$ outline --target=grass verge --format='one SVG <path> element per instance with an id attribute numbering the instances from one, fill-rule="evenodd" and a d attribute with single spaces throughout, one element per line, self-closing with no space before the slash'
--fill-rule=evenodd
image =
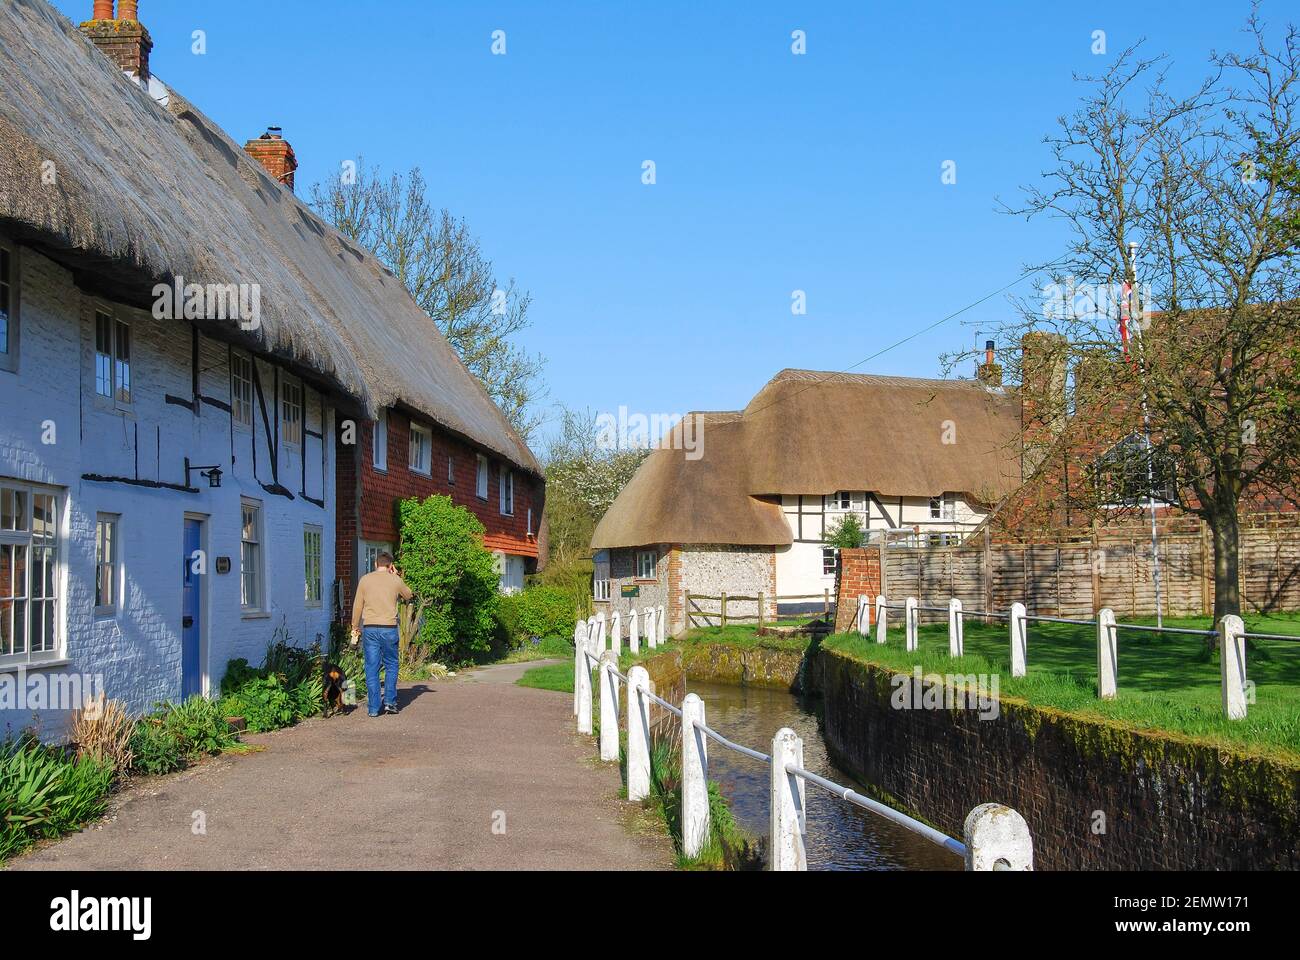
<path id="1" fill-rule="evenodd" d="M 892 619 L 886 645 L 851 633 L 826 638 L 823 647 L 906 674 L 918 666 L 926 673 L 962 675 L 981 674 L 998 678 L 999 696 L 1083 716 L 1115 722 L 1133 729 L 1168 733 L 1291 762 L 1300 762 L 1300 616 L 1249 618 L 1248 631 L 1296 635 L 1299 641 L 1255 640 L 1246 656 L 1254 700 L 1244 721 L 1228 721 L 1222 711 L 1218 654 L 1197 636 L 1119 630 L 1118 641 L 1118 697 L 1106 702 L 1096 698 L 1096 628 L 1054 623 L 1029 623 L 1027 676 L 1011 678 L 1009 628 L 1005 621 L 987 625 L 969 618 L 964 627 L 964 657 L 948 657 L 947 623 L 923 625 L 918 632 L 918 650 L 908 653 L 901 623 Z M 1168 626 L 1211 629 L 1210 618 L 1166 620 Z"/>

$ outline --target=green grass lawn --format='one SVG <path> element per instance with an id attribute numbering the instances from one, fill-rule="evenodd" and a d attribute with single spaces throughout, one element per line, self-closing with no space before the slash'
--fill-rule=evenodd
<path id="1" fill-rule="evenodd" d="M 538 643 L 526 643 L 513 650 L 498 662 L 507 663 L 529 662 L 533 660 L 563 658 L 572 659 L 574 652 L 572 638 L 556 637 L 539 638 Z"/>
<path id="2" fill-rule="evenodd" d="M 1081 715 L 1110 719 L 1132 728 L 1160 730 L 1300 763 L 1300 616 L 1247 618 L 1247 630 L 1297 636 L 1297 641 L 1254 640 L 1247 653 L 1247 676 L 1255 685 L 1255 699 L 1245 720 L 1230 723 L 1222 714 L 1218 655 L 1206 656 L 1201 637 L 1119 630 L 1118 639 L 1118 697 L 1111 702 L 1096 699 L 1096 628 L 1029 621 L 1027 677 L 1010 677 L 1008 624 L 996 621 L 991 627 L 968 618 L 964 633 L 965 656 L 956 660 L 948 657 L 947 623 L 923 625 L 918 632 L 918 651 L 907 653 L 901 618 L 892 616 L 885 646 L 854 634 L 835 635 L 823 642 L 826 649 L 841 650 L 857 658 L 909 673 L 918 664 L 926 673 L 998 675 L 1000 695 Z M 1209 618 L 1166 620 L 1166 625 L 1209 630 Z"/>
<path id="3" fill-rule="evenodd" d="M 559 664 L 550 664 L 533 668 L 527 671 L 516 681 L 517 685 L 534 688 L 568 693 L 573 694 L 574 665 L 570 662 Z"/>

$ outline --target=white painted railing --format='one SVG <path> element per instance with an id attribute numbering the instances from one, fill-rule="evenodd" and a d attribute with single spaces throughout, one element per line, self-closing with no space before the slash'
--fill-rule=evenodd
<path id="1" fill-rule="evenodd" d="M 964 843 L 881 803 L 803 768 L 803 740 L 789 727 L 776 731 L 769 754 L 732 742 L 707 725 L 703 700 L 689 693 L 679 707 L 651 693 L 648 670 L 637 664 L 625 675 L 617 669 L 619 652 L 605 649 L 594 655 L 583 638 L 575 634 L 575 708 L 579 733 L 592 733 L 592 670 L 598 673 L 601 760 L 614 763 L 619 757 L 620 682 L 627 687 L 627 799 L 640 802 L 650 793 L 650 703 L 656 703 L 680 719 L 682 776 L 682 850 L 688 858 L 701 854 L 710 832 L 710 816 L 707 786 L 708 740 L 769 767 L 770 775 L 769 869 L 775 871 L 807 870 L 805 785 L 810 784 L 896 823 L 964 859 L 967 871 L 1032 870 L 1032 842 L 1026 822 L 1017 812 L 1001 804 L 990 803 L 974 808 L 964 821 Z"/>
<path id="2" fill-rule="evenodd" d="M 1008 624 L 1011 676 L 1026 676 L 1028 657 L 1028 625 L 1030 621 L 1084 626 L 1094 629 L 1097 638 L 1098 698 L 1115 699 L 1118 687 L 1118 634 L 1119 630 L 1217 637 L 1220 650 L 1222 703 L 1225 715 L 1233 721 L 1247 717 L 1249 685 L 1246 676 L 1246 639 L 1263 639 L 1300 641 L 1300 637 L 1246 632 L 1240 616 L 1224 616 L 1214 630 L 1118 623 L 1111 608 L 1103 608 L 1094 620 L 1028 614 L 1024 603 L 1015 602 L 1006 613 L 964 609 L 959 598 L 950 598 L 945 606 L 923 605 L 914 597 L 892 602 L 883 596 L 877 596 L 873 605 L 876 612 L 875 642 L 882 645 L 888 641 L 888 610 L 904 610 L 905 644 L 909 652 L 917 649 L 920 612 L 942 613 L 948 616 L 949 656 L 964 656 L 964 617 L 976 617 L 1005 620 Z M 871 605 L 867 596 L 859 597 L 856 631 L 863 637 L 871 637 L 871 625 L 865 616 Z"/>

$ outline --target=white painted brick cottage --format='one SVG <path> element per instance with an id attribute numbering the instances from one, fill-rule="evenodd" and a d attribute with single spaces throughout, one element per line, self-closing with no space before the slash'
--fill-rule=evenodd
<path id="1" fill-rule="evenodd" d="M 404 286 L 371 255 L 334 231 L 293 194 L 293 152 L 274 128 L 244 149 L 148 69 L 152 38 L 139 20 L 113 18 L 112 2 L 96 2 L 93 18 L 77 27 L 42 0 L 0 2 L 0 739 L 36 724 L 43 736 L 58 737 L 85 694 L 102 691 L 140 712 L 159 700 L 215 692 L 232 657 L 258 663 L 277 634 L 300 646 L 325 639 L 341 607 L 335 529 L 346 525 L 349 550 L 358 529 L 358 499 L 336 497 L 338 458 L 354 452 L 381 411 L 401 409 L 486 455 L 535 469 L 530 453 Z"/>

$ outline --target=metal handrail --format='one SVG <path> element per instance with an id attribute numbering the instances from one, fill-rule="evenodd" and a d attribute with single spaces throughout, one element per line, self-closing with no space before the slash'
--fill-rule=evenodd
<path id="1" fill-rule="evenodd" d="M 761 762 L 770 764 L 772 759 L 769 755 L 733 742 L 718 733 L 708 726 L 692 721 L 692 727 L 724 746 Z"/>
<path id="2" fill-rule="evenodd" d="M 1259 639 L 1278 640 L 1294 642 L 1300 642 L 1300 636 L 1292 635 L 1261 633 L 1245 632 L 1240 635 L 1250 639 Z"/>
<path id="3" fill-rule="evenodd" d="M 785 768 L 786 772 L 804 779 L 851 803 L 878 814 L 915 832 L 936 844 L 962 857 L 966 855 L 967 850 L 964 844 L 929 826 L 883 804 L 804 769 L 788 763 Z"/>

